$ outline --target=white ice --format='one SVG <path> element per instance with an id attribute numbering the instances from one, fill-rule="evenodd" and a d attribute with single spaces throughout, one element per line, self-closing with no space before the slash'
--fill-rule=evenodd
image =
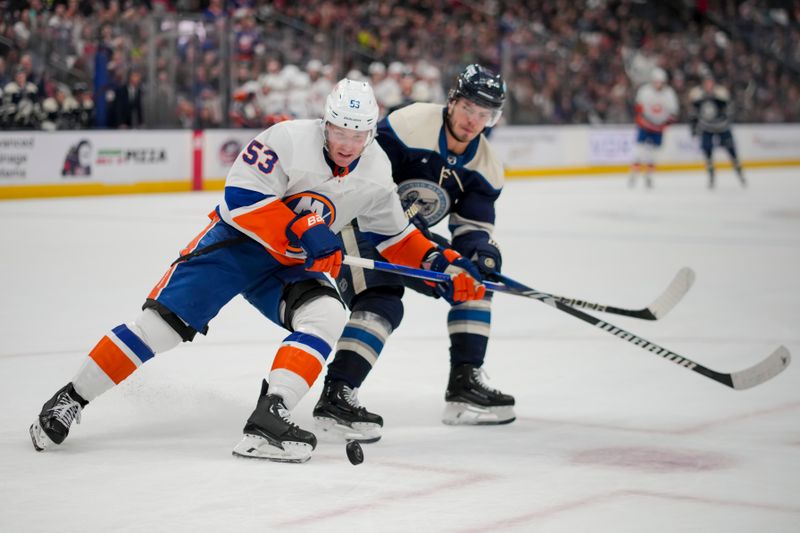
<path id="1" fill-rule="evenodd" d="M 406 297 L 406 317 L 359 395 L 363 403 L 386 418 L 383 441 L 364 447 L 366 462 L 354 468 L 345 457 L 344 443 L 324 439 L 309 462 L 298 466 L 231 457 L 283 332 L 238 298 L 212 322 L 209 335 L 155 358 L 121 385 L 91 403 L 63 445 L 41 454 L 33 450 L 27 429 L 45 401 L 72 377 L 89 350 L 111 328 L 136 316 L 143 299 L 181 248 L 201 230 L 219 192 L 0 202 L 0 532 L 235 531 L 450 531 L 789 533 L 800 531 L 800 362 L 754 390 L 734 391 L 534 300 L 497 294 L 487 369 L 493 385 L 516 396 L 517 421 L 501 427 L 449 427 L 439 423 L 448 368 L 446 304 L 411 294 Z M 708 191 L 702 173 L 657 174 L 655 190 L 627 189 L 624 176 L 509 182 L 500 201 L 496 236 L 504 250 L 504 273 L 540 290 L 625 307 L 647 306 L 683 265 L 694 268 L 698 280 L 682 302 L 658 323 L 611 315 L 605 319 L 716 370 L 727 372 L 751 366 L 781 343 L 800 355 L 800 169 L 750 170 L 750 188 L 742 191 L 730 172 L 720 172 L 718 190 Z M 311 411 L 321 389 L 318 382 L 294 412 L 299 424 L 311 428 Z"/>

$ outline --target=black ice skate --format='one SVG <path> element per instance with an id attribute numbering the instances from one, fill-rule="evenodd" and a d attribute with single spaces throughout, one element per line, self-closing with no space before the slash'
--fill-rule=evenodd
<path id="1" fill-rule="evenodd" d="M 281 462 L 301 463 L 309 460 L 317 442 L 315 435 L 302 429 L 293 422 L 289 411 L 285 406 L 283 400 L 280 396 L 267 394 L 269 384 L 264 380 L 256 408 L 249 418 L 244 428 L 244 437 L 233 449 L 233 455 L 251 458 L 265 459 Z"/>
<path id="2" fill-rule="evenodd" d="M 485 372 L 482 368 L 467 364 L 463 364 L 451 368 L 450 376 L 445 398 L 447 403 L 442 422 L 449 425 L 489 425 L 506 424 L 515 420 L 515 415 L 513 407 L 515 403 L 514 397 L 489 387 L 482 379 Z"/>
<path id="3" fill-rule="evenodd" d="M 382 417 L 369 411 L 359 404 L 357 397 L 358 389 L 349 387 L 344 381 L 327 381 L 322 394 L 313 411 L 313 415 L 317 425 L 321 430 L 339 434 L 348 440 L 354 440 L 365 443 L 377 442 L 381 437 L 380 430 L 383 425 Z"/>
<path id="4" fill-rule="evenodd" d="M 88 404 L 75 390 L 71 382 L 61 389 L 49 400 L 44 404 L 39 415 L 29 429 L 34 448 L 38 451 L 42 451 L 51 446 L 61 444 L 68 436 L 70 427 L 73 421 L 80 423 L 82 409 Z"/>

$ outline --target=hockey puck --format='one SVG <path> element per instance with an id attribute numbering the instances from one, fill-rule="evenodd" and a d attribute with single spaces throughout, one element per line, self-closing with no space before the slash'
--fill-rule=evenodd
<path id="1" fill-rule="evenodd" d="M 363 451 L 358 441 L 350 440 L 346 446 L 346 453 L 349 460 L 352 465 L 357 465 L 363 463 L 364 457 Z"/>

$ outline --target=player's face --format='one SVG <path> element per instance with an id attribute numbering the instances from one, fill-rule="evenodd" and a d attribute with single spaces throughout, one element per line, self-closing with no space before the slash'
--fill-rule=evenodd
<path id="1" fill-rule="evenodd" d="M 369 137 L 369 132 L 352 130 L 330 124 L 326 124 L 326 131 L 327 145 L 329 157 L 333 160 L 336 165 L 343 167 L 350 165 L 355 159 L 359 157 L 364 149 Z"/>
<path id="2" fill-rule="evenodd" d="M 450 104 L 448 118 L 450 133 L 460 142 L 470 142 L 479 135 L 491 120 L 494 112 L 490 108 L 483 107 L 463 98 L 459 98 L 458 100 Z"/>

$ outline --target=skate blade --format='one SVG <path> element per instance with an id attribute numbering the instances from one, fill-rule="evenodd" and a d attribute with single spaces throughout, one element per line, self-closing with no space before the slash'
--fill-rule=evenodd
<path id="1" fill-rule="evenodd" d="M 306 443 L 288 441 L 283 443 L 283 449 L 273 445 L 267 440 L 258 436 L 246 434 L 240 442 L 233 449 L 232 454 L 239 457 L 270 460 L 275 462 L 302 463 L 308 461 L 311 457 L 313 449 L 311 445 Z"/>
<path id="2" fill-rule="evenodd" d="M 483 407 L 472 404 L 460 402 L 447 402 L 442 421 L 445 425 L 498 425 L 512 423 L 515 419 L 514 406 Z"/>
<path id="3" fill-rule="evenodd" d="M 353 440 L 362 443 L 374 443 L 381 439 L 381 426 L 373 423 L 363 423 L 355 422 L 350 425 L 335 419 L 327 417 L 315 416 L 314 419 L 316 427 L 322 431 L 334 436 L 338 436 L 347 441 Z"/>
<path id="4" fill-rule="evenodd" d="M 29 431 L 33 445 L 36 451 L 40 452 L 54 445 L 54 443 L 46 434 L 37 420 L 30 426 Z"/>

